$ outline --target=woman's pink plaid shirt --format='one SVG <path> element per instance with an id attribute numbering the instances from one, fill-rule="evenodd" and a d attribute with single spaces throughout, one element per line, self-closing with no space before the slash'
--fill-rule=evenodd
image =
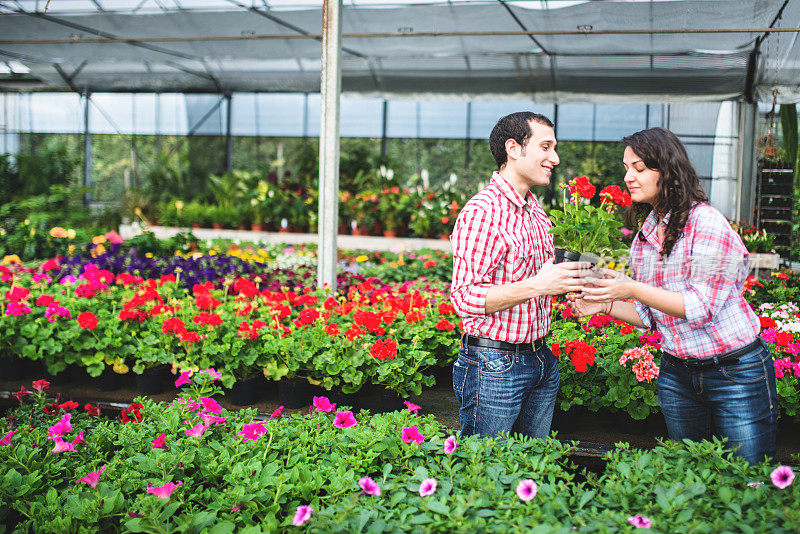
<path id="1" fill-rule="evenodd" d="M 676 318 L 636 302 L 637 312 L 647 328 L 656 328 L 663 336 L 662 350 L 679 358 L 708 358 L 743 346 L 753 341 L 760 332 L 760 321 L 746 301 L 742 293 L 748 270 L 749 254 L 739 237 L 722 214 L 708 204 L 698 203 L 692 208 L 682 236 L 676 242 L 670 255 L 665 260 L 660 257 L 661 248 L 657 236 L 657 217 L 652 212 L 645 221 L 641 230 L 646 240 L 635 237 L 630 250 L 630 263 L 633 276 L 637 281 L 683 294 L 686 319 Z M 669 220 L 669 213 L 661 224 L 665 227 Z"/>
<path id="2" fill-rule="evenodd" d="M 532 299 L 524 303 L 490 315 L 485 314 L 486 294 L 491 286 L 517 282 L 533 276 L 554 253 L 553 240 L 548 231 L 552 224 L 530 191 L 524 199 L 495 171 L 489 185 L 465 205 L 456 222 L 452 236 L 454 268 L 451 290 L 451 300 L 458 314 L 463 320 L 463 331 L 471 335 L 514 343 L 529 343 L 549 333 L 551 318 L 551 297 L 547 296 Z"/>

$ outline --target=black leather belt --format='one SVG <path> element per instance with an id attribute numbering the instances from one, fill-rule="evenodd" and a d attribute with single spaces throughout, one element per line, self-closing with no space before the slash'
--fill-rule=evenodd
<path id="1" fill-rule="evenodd" d="M 696 369 L 701 368 L 706 368 L 721 365 L 729 364 L 738 362 L 740 357 L 759 348 L 761 342 L 760 338 L 756 338 L 754 341 L 740 348 L 728 352 L 721 355 L 714 356 L 710 358 L 699 359 L 687 358 L 678 358 L 665 352 L 663 354 L 684 365 L 688 368 Z"/>
<path id="2" fill-rule="evenodd" d="M 495 340 L 488 338 L 475 336 L 468 334 L 463 334 L 461 341 L 462 347 L 473 346 L 487 348 L 492 348 L 514 352 L 519 352 L 525 350 L 539 351 L 544 345 L 544 338 L 535 339 L 532 343 L 513 343 Z"/>

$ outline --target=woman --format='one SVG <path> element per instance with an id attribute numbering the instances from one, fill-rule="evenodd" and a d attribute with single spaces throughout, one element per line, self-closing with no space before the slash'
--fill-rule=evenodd
<path id="1" fill-rule="evenodd" d="M 623 138 L 625 178 L 633 203 L 628 212 L 628 225 L 640 228 L 629 251 L 632 279 L 604 269 L 603 277 L 589 280 L 580 294 L 570 296 L 575 314 L 582 316 L 603 312 L 641 328 L 658 330 L 663 337 L 661 366 L 657 384 L 659 401 L 671 439 L 699 440 L 714 435 L 727 438 L 734 452 L 754 464 L 775 453 L 778 403 L 772 355 L 759 338 L 760 322 L 741 294 L 747 273 L 748 252 L 724 216 L 709 204 L 681 141 L 671 132 L 662 128 L 651 128 Z"/>

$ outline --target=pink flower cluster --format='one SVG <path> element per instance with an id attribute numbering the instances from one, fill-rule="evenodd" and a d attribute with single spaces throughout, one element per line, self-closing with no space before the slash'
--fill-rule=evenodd
<path id="1" fill-rule="evenodd" d="M 11 301 L 7 306 L 6 310 L 5 315 L 17 317 L 31 313 L 31 309 L 26 303 L 21 301 L 17 302 Z"/>
<path id="2" fill-rule="evenodd" d="M 774 362 L 776 378 L 781 378 L 788 374 L 790 377 L 793 373 L 794 376 L 800 377 L 800 361 L 794 363 L 788 356 L 783 358 L 777 359 Z"/>
<path id="3" fill-rule="evenodd" d="M 56 302 L 48 304 L 48 305 L 45 311 L 45 318 L 50 322 L 55 322 L 58 317 L 64 317 L 70 320 L 71 316 L 71 312 L 67 308 L 62 306 Z"/>
<path id="4" fill-rule="evenodd" d="M 63 441 L 63 436 L 73 431 L 71 424 L 72 413 L 68 413 L 63 416 L 59 422 L 49 428 L 48 433 L 48 437 L 54 440 L 55 444 L 52 453 L 58 453 L 70 451 L 75 452 L 74 447 L 80 443 L 85 443 L 84 433 L 81 429 L 71 442 Z"/>
<path id="5" fill-rule="evenodd" d="M 653 354 L 641 347 L 637 347 L 624 351 L 619 361 L 620 365 L 625 366 L 628 361 L 634 361 L 632 369 L 638 382 L 649 381 L 659 376 L 659 369 L 653 359 Z"/>
<path id="6" fill-rule="evenodd" d="M 655 349 L 660 349 L 662 345 L 663 337 L 661 333 L 654 331 L 654 332 L 642 334 L 638 339 L 645 345 L 647 345 Z"/>

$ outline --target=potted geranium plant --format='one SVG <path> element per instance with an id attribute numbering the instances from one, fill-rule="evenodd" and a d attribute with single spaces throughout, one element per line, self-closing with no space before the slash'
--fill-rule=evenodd
<path id="1" fill-rule="evenodd" d="M 620 229 L 623 225 L 616 217 L 617 208 L 631 205 L 630 195 L 615 185 L 606 186 L 600 193 L 600 205 L 596 206 L 590 203 L 596 192 L 595 186 L 591 184 L 586 176 L 581 176 L 559 186 L 563 193 L 563 210 L 551 210 L 549 215 L 553 223 L 550 233 L 554 236 L 554 243 L 556 247 L 555 263 L 584 259 L 586 253 L 601 256 L 615 256 L 626 253 L 624 247 L 620 246 L 623 235 Z"/>

